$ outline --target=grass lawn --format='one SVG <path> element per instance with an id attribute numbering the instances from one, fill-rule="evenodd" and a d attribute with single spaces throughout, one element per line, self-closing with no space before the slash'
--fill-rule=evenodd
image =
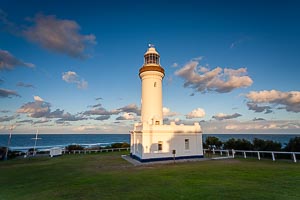
<path id="1" fill-rule="evenodd" d="M 282 199 L 300 199 L 300 164 L 289 161 L 278 161 L 274 162 L 270 160 L 243 159 L 217 160 L 171 164 L 163 164 L 140 166 L 136 167 L 124 160 L 120 156 L 123 152 L 115 152 L 111 153 L 106 153 L 86 155 L 69 155 L 53 158 L 44 157 L 19 160 L 12 160 L 5 162 L 0 162 L 0 199 L 4 200 L 23 199 L 21 200 L 48 199 L 46 200 L 70 199 L 74 200 L 79 199 L 85 200 L 90 199 L 204 199 Z"/>

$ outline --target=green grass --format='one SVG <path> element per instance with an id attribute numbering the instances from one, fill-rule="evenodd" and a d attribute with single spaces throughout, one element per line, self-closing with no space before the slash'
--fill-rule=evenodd
<path id="1" fill-rule="evenodd" d="M 5 162 L 0 162 L 0 199 L 4 200 L 23 199 L 21 200 L 48 199 L 70 199 L 74 200 L 79 199 L 160 199 L 273 199 L 300 199 L 300 164 L 286 161 L 279 161 L 273 162 L 269 160 L 264 160 L 260 161 L 253 159 L 217 160 L 171 164 L 140 166 L 136 167 L 124 160 L 120 156 L 123 152 L 116 152 L 112 153 L 106 153 L 86 155 L 67 155 L 55 158 L 35 158 L 20 160 L 12 160 Z"/>

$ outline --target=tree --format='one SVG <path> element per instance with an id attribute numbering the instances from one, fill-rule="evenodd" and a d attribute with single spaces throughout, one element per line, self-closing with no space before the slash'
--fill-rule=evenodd
<path id="1" fill-rule="evenodd" d="M 290 139 L 289 142 L 284 149 L 285 151 L 294 152 L 300 152 L 300 137 L 297 137 Z"/>
<path id="2" fill-rule="evenodd" d="M 204 144 L 205 148 L 212 147 L 214 147 L 218 149 L 222 147 L 223 143 L 220 141 L 218 137 L 210 136 L 208 136 L 205 141 L 205 146 Z"/>
<path id="3" fill-rule="evenodd" d="M 253 146 L 250 141 L 249 141 L 245 139 L 237 139 L 237 140 L 233 138 L 230 139 L 224 143 L 224 148 L 227 149 L 244 150 L 252 150 L 253 148 Z"/>
<path id="4" fill-rule="evenodd" d="M 236 149 L 235 146 L 236 148 L 235 142 L 236 144 L 236 140 L 233 138 L 232 138 L 228 140 L 224 143 L 224 149 Z"/>
<path id="5" fill-rule="evenodd" d="M 272 141 L 273 140 L 264 140 L 256 138 L 253 141 L 253 149 L 259 151 L 279 151 L 283 150 L 280 148 L 282 147 L 281 143 Z"/>

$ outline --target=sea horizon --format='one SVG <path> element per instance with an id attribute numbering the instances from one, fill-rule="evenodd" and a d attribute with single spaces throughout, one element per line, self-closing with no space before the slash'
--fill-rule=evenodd
<path id="1" fill-rule="evenodd" d="M 107 133 L 57 133 L 53 134 L 45 133 L 40 133 L 35 148 L 41 150 L 49 149 L 53 147 L 59 147 L 63 148 L 69 145 L 74 145 L 72 144 L 80 145 L 84 147 L 100 147 L 108 146 L 114 143 L 121 143 L 123 142 L 130 143 L 130 134 L 128 133 L 117 134 Z M 295 137 L 300 136 L 300 133 L 247 133 L 207 133 L 209 134 L 204 133 L 202 139 L 205 143 L 206 138 L 210 136 L 218 137 L 220 141 L 225 142 L 231 138 L 238 139 L 245 139 L 251 142 L 256 138 L 264 140 L 270 140 L 281 143 L 283 147 L 288 143 L 290 139 Z M 9 148 L 12 150 L 17 150 L 26 151 L 29 149 L 34 147 L 35 141 L 35 133 L 12 133 Z M 0 146 L 5 147 L 7 146 L 9 138 L 9 134 L 0 133 Z"/>
<path id="2" fill-rule="evenodd" d="M 234 133 L 201 133 L 204 135 L 213 135 L 217 134 L 228 135 L 240 135 L 238 134 L 244 135 L 242 134 L 247 135 L 251 134 L 258 135 L 260 134 L 265 135 L 300 135 L 300 131 L 299 133 L 293 133 L 295 132 L 289 133 L 276 133 L 271 132 L 261 133 L 244 133 L 246 132 L 241 133 L 235 132 L 237 133 L 232 132 Z M 45 133 L 39 132 L 38 135 L 58 135 L 63 134 L 61 135 L 66 135 L 71 134 L 69 135 L 74 135 L 78 134 L 78 135 L 82 134 L 91 135 L 106 135 L 123 134 L 127 135 L 126 134 L 130 135 L 130 133 Z M 13 132 L 10 134 L 15 135 L 35 135 L 37 134 L 33 132 L 31 133 L 27 133 Z M 8 132 L 6 133 L 0 133 L 0 135 L 9 135 L 10 133 Z"/>

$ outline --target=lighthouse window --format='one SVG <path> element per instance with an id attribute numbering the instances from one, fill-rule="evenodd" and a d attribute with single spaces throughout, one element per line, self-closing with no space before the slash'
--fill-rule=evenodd
<path id="1" fill-rule="evenodd" d="M 156 81 L 155 83 L 154 81 L 154 87 L 158 86 L 157 85 Z"/>
<path id="2" fill-rule="evenodd" d="M 189 139 L 185 139 L 185 150 L 189 150 Z"/>
<path id="3" fill-rule="evenodd" d="M 158 143 L 158 151 L 162 151 L 163 147 L 163 143 L 164 142 L 160 141 Z"/>

